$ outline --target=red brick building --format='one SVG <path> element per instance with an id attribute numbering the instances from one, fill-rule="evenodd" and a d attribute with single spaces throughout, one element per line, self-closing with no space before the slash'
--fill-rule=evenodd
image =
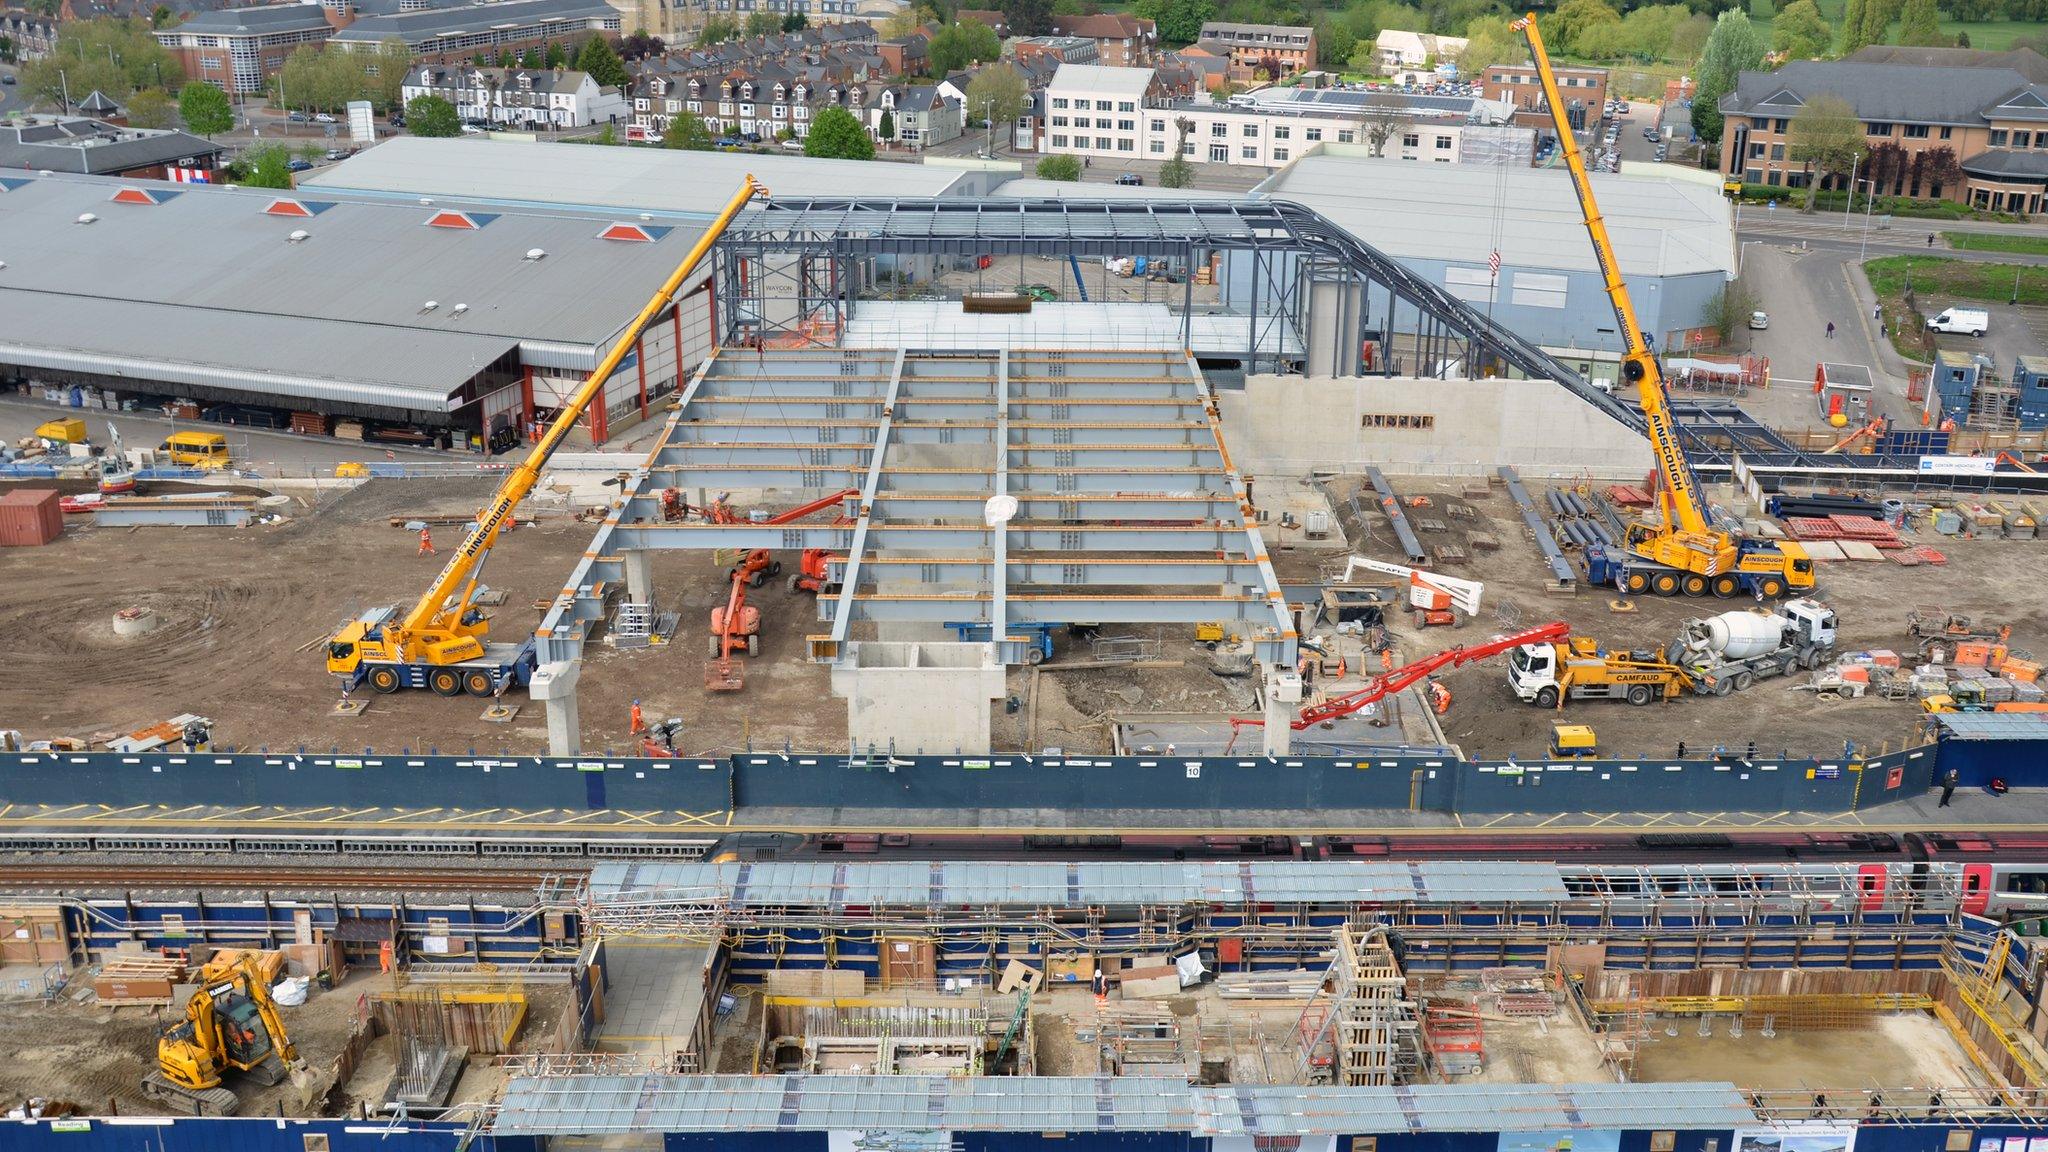
<path id="1" fill-rule="evenodd" d="M 1150 67 L 1155 61 L 1159 50 L 1156 22 L 1124 14 L 1106 14 L 1071 16 L 1055 15 L 1052 23 L 1053 35 L 1091 39 L 1097 43 L 1097 62 L 1105 66 Z"/>

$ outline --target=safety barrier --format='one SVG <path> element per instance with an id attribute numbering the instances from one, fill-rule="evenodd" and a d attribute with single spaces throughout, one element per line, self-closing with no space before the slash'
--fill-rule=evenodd
<path id="1" fill-rule="evenodd" d="M 32 805 L 353 807 L 476 808 L 718 812 L 759 808 L 1051 808 L 1084 811 L 1139 809 L 1236 812 L 1402 810 L 1470 814 L 1586 812 L 1848 812 L 1919 794 L 1934 785 L 1937 746 L 1929 745 L 1867 758 L 1759 759 L 1724 753 L 1703 758 L 1467 761 L 1446 755 L 1307 758 L 1131 756 L 744 754 L 724 758 L 560 757 L 362 753 L 23 753 L 0 756 L 0 802 Z"/>

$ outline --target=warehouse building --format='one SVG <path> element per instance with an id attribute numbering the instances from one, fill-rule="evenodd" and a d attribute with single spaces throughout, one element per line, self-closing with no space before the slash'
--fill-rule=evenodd
<path id="1" fill-rule="evenodd" d="M 646 214 L 657 218 L 709 219 L 721 209 L 749 173 L 777 196 L 798 197 L 853 195 L 914 197 L 983 194 L 995 176 L 972 166 L 881 164 L 788 156 L 593 147 L 572 144 L 396 137 L 331 168 L 309 175 L 300 186 L 314 194 L 415 201 L 419 196 L 450 197 L 496 207 Z"/>
<path id="2" fill-rule="evenodd" d="M 699 230 L 600 213 L 491 211 L 450 202 L 377 203 L 219 187 L 179 188 L 54 175 L 6 179 L 0 201 L 0 250 L 7 254 L 5 287 L 0 289 L 0 380 L 34 389 L 64 388 L 114 404 L 175 408 L 221 422 L 290 427 L 389 442 L 505 449 L 525 439 L 587 374 L 696 240 Z M 645 417 L 651 405 L 710 352 L 711 319 L 708 268 L 642 336 L 581 428 L 580 440 L 600 444 Z"/>
<path id="3" fill-rule="evenodd" d="M 1532 342 L 1554 349 L 1620 350 L 1622 342 L 1570 180 L 1562 172 L 1462 165 L 1418 165 L 1375 160 L 1351 150 L 1325 148 L 1263 182 L 1258 193 L 1311 208 Z M 1730 206 L 1713 187 L 1680 180 L 1594 175 L 1596 193 L 1643 328 L 1658 349 L 1675 350 L 1710 339 L 1708 313 L 1715 298 L 1734 275 L 1736 256 Z M 1496 251 L 1501 264 L 1496 275 L 1488 262 Z"/>

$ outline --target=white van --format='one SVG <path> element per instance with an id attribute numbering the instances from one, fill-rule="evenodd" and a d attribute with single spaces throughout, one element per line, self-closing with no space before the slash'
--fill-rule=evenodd
<path id="1" fill-rule="evenodd" d="M 1985 310 L 1975 309 L 1949 308 L 1928 322 L 1928 327 L 1934 331 L 1948 333 L 1963 333 L 1978 337 L 1983 336 L 1988 328 L 1988 314 Z"/>

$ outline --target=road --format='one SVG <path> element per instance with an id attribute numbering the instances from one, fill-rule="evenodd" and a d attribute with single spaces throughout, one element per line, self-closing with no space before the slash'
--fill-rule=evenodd
<path id="1" fill-rule="evenodd" d="M 251 466 L 268 476 L 303 476 L 314 470 L 329 471 L 340 462 L 385 460 L 386 447 L 276 431 L 189 421 L 174 421 L 160 415 L 65 408 L 16 396 L 0 397 L 0 435 L 11 445 L 44 421 L 68 414 L 86 420 L 90 441 L 103 445 L 108 443 L 107 425 L 117 428 L 127 448 L 155 448 L 172 430 L 197 428 L 226 435 L 232 459 L 240 466 Z M 475 462 L 472 454 L 400 447 L 389 449 L 392 456 L 401 460 Z"/>

